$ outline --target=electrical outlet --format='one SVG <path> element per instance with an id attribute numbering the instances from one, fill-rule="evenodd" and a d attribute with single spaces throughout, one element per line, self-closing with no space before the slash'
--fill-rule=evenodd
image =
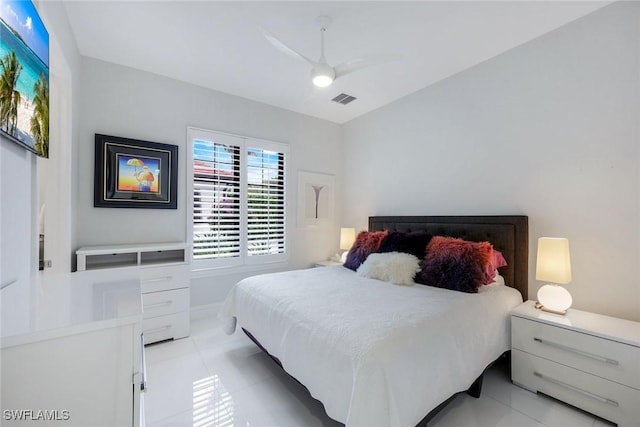
<path id="1" fill-rule="evenodd" d="M 44 260 L 44 268 L 51 268 L 52 266 L 52 261 L 50 260 Z"/>

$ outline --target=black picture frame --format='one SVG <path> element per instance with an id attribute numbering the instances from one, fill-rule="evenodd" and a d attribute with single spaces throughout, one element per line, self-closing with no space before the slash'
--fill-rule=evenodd
<path id="1" fill-rule="evenodd" d="M 95 154 L 94 207 L 111 208 L 177 209 L 177 179 L 178 147 L 174 145 L 133 139 L 99 134 L 95 134 Z"/>

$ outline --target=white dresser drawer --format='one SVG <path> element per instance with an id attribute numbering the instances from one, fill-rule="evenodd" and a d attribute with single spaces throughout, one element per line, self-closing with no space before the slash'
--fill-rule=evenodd
<path id="1" fill-rule="evenodd" d="M 514 349 L 512 353 L 512 381 L 533 391 L 538 391 L 561 400 L 604 418 L 616 422 L 621 427 L 638 426 L 637 421 L 640 417 L 640 391 L 536 356 Z"/>
<path id="2" fill-rule="evenodd" d="M 190 270 L 188 264 L 176 264 L 174 265 L 168 265 L 149 267 L 144 267 L 140 268 L 141 293 L 145 293 L 189 287 L 190 283 Z"/>
<path id="3" fill-rule="evenodd" d="M 189 311 L 177 313 L 142 320 L 143 327 L 144 339 L 145 344 L 148 344 L 172 338 L 176 339 L 185 337 L 189 335 Z"/>
<path id="4" fill-rule="evenodd" d="M 189 311 L 190 305 L 190 289 L 187 288 L 173 290 L 153 292 L 142 294 L 143 308 L 143 318 L 146 319 L 159 316 L 186 311 Z"/>
<path id="5" fill-rule="evenodd" d="M 529 320 L 516 316 L 512 316 L 512 347 L 598 376 L 640 390 L 640 348 L 583 333 Z"/>

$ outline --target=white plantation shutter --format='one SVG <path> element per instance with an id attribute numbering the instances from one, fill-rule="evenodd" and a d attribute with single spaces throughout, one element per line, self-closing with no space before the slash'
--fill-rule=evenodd
<path id="1" fill-rule="evenodd" d="M 240 147 L 201 140 L 194 140 L 194 156 L 193 167 L 194 171 L 193 220 L 193 259 L 222 258 L 240 257 Z"/>
<path id="2" fill-rule="evenodd" d="M 247 255 L 250 256 L 281 254 L 285 254 L 285 154 L 280 152 L 251 147 L 247 151 Z"/>
<path id="3" fill-rule="evenodd" d="M 262 263 L 284 260 L 286 256 L 286 159 L 288 146 L 282 144 L 224 134 L 189 127 L 190 157 L 192 176 L 191 195 L 193 264 L 196 269 L 202 269 Z"/>

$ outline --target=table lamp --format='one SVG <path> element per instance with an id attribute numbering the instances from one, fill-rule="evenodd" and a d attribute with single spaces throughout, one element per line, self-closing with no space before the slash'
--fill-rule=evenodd
<path id="1" fill-rule="evenodd" d="M 565 238 L 558 238 L 542 237 L 538 239 L 537 261 L 536 266 L 536 280 L 550 282 L 552 282 L 541 287 L 537 294 L 538 301 L 535 306 L 540 309 L 558 314 L 566 314 L 567 309 L 572 305 L 572 298 L 569 292 L 559 284 L 568 284 L 571 280 L 571 268 L 569 246 L 569 241 Z"/>
<path id="2" fill-rule="evenodd" d="M 346 261 L 346 257 L 353 244 L 355 240 L 355 228 L 341 228 L 340 237 L 340 249 L 344 251 L 341 256 L 341 262 L 343 263 Z"/>

